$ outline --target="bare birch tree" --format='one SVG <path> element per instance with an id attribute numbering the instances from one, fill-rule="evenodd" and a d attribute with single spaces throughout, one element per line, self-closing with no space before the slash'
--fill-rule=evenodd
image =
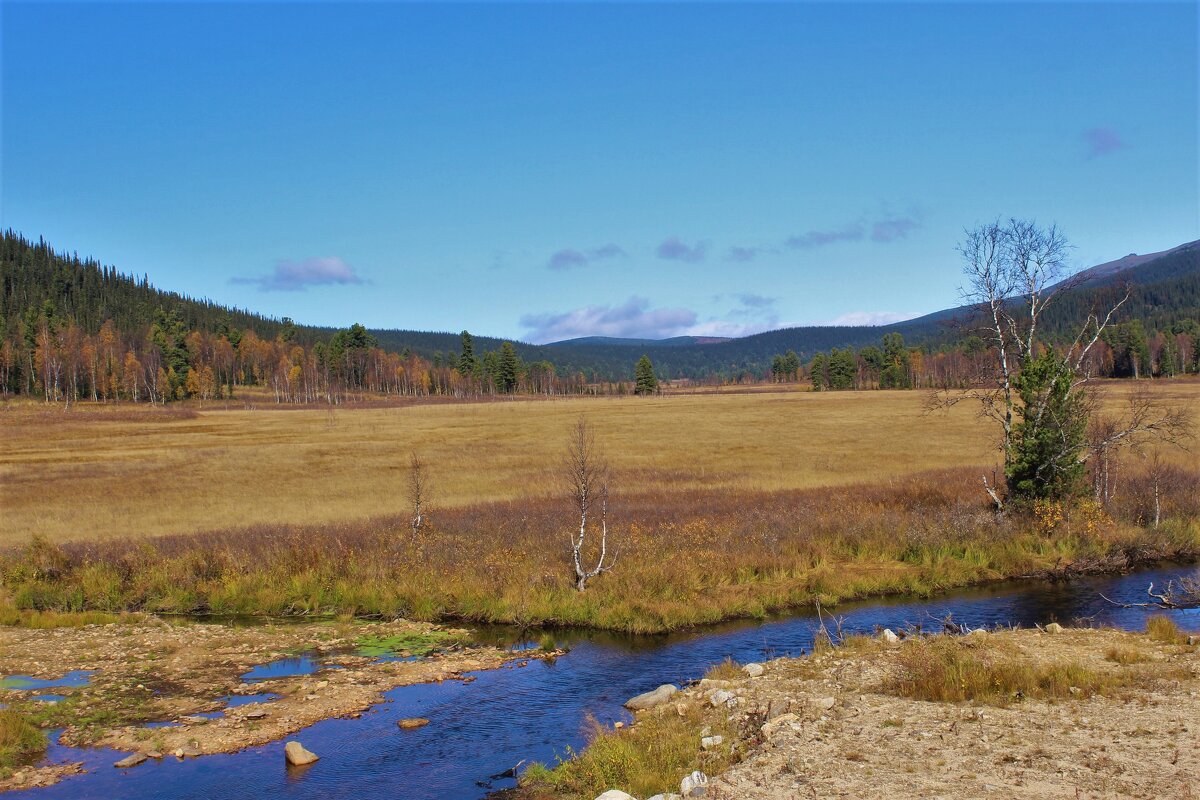
<path id="1" fill-rule="evenodd" d="M 579 517 L 578 532 L 571 535 L 572 558 L 576 581 L 576 589 L 581 592 L 585 590 L 589 580 L 611 569 L 616 560 L 615 553 L 611 559 L 608 552 L 607 507 L 609 492 L 609 466 L 596 444 L 594 432 L 585 417 L 581 416 L 570 432 L 566 456 L 563 466 L 566 484 Z M 588 570 L 584 564 L 589 526 L 595 527 L 597 521 L 592 518 L 597 503 L 599 507 L 599 554 L 594 566 Z"/>
<path id="2" fill-rule="evenodd" d="M 992 371 L 979 377 L 977 386 L 963 393 L 938 392 L 930 406 L 944 408 L 965 400 L 979 401 L 982 416 L 997 422 L 1001 435 L 1000 446 L 1007 478 L 1018 457 L 1018 446 L 1023 435 L 1041 432 L 1053 425 L 1068 427 L 1061 417 L 1063 408 L 1075 409 L 1072 413 L 1086 413 L 1086 405 L 1079 396 L 1091 377 L 1089 354 L 1114 316 L 1128 298 L 1128 291 L 1106 311 L 1089 313 L 1068 347 L 1055 354 L 1052 369 L 1042 371 L 1042 387 L 1019 386 L 1020 376 L 1044 351 L 1038 335 L 1044 316 L 1064 292 L 1078 285 L 1079 278 L 1068 273 L 1067 256 L 1071 245 L 1054 224 L 1045 229 L 1030 221 L 1011 219 L 1006 222 L 996 221 L 968 230 L 958 248 L 963 259 L 966 284 L 961 290 L 964 299 L 979 312 L 978 331 L 997 357 Z M 983 476 L 984 487 L 999 511 L 1004 509 L 1000 489 Z M 1077 447 L 1070 437 L 1062 437 L 1065 449 Z"/>

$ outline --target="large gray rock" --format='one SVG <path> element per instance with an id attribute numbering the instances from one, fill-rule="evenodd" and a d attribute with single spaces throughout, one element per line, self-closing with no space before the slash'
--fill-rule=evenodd
<path id="1" fill-rule="evenodd" d="M 894 644 L 900 642 L 900 637 L 893 631 L 889 628 L 885 628 L 882 632 L 882 636 L 885 641 L 890 644 Z"/>
<path id="2" fill-rule="evenodd" d="M 646 800 L 682 800 L 681 796 L 675 793 L 670 793 L 666 794 L 658 794 L 651 797 Z"/>
<path id="3" fill-rule="evenodd" d="M 287 763 L 296 766 L 300 766 L 310 764 L 318 760 L 318 756 L 304 748 L 302 744 L 297 741 L 290 741 L 285 746 L 285 754 Z"/>
<path id="4" fill-rule="evenodd" d="M 722 705 L 727 705 L 736 698 L 733 693 L 723 689 L 719 689 L 711 693 L 710 698 L 710 702 L 713 707 L 718 707 Z"/>
<path id="5" fill-rule="evenodd" d="M 685 798 L 692 797 L 703 797 L 706 793 L 709 780 L 707 776 L 701 771 L 695 771 L 681 780 L 680 794 Z"/>
<path id="6" fill-rule="evenodd" d="M 1053 634 L 1058 634 L 1063 633 L 1065 629 L 1059 623 L 1053 622 L 1046 625 L 1044 629 L 1046 633 Z"/>
<path id="7" fill-rule="evenodd" d="M 754 662 L 745 664 L 742 668 L 742 671 L 748 676 L 752 678 L 761 677 L 765 671 L 764 665 Z"/>
<path id="8" fill-rule="evenodd" d="M 652 708 L 668 701 L 678 691 L 678 687 L 672 684 L 664 684 L 651 691 L 632 698 L 625 702 L 624 707 L 630 710 L 642 710 Z"/>
<path id="9" fill-rule="evenodd" d="M 637 799 L 622 791 L 613 789 L 606 791 L 597 797 L 595 800 L 635 800 Z"/>
<path id="10" fill-rule="evenodd" d="M 114 763 L 113 767 L 122 769 L 136 767 L 147 760 L 147 756 L 141 753 L 134 753 Z"/>

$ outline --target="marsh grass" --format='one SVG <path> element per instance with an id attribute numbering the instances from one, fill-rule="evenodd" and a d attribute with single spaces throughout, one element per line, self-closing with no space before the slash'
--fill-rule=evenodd
<path id="1" fill-rule="evenodd" d="M 689 705 L 681 715 L 673 706 L 663 712 L 639 716 L 637 726 L 613 730 L 592 722 L 587 747 L 579 752 L 568 750 L 564 759 L 553 767 L 537 764 L 529 768 L 521 778 L 521 797 L 533 800 L 544 797 L 591 799 L 609 789 L 618 788 L 638 797 L 678 791 L 681 778 L 698 769 L 710 774 L 719 772 L 734 761 L 730 749 L 719 747 L 705 752 L 700 749 L 700 730 L 707 726 L 714 735 L 723 735 L 728 743 L 735 732 L 722 714 L 707 715 L 702 708 Z"/>
<path id="2" fill-rule="evenodd" d="M 32 763 L 41 757 L 47 747 L 45 734 L 24 715 L 15 710 L 0 710 L 0 773 L 9 774 L 14 768 Z"/>
<path id="3" fill-rule="evenodd" d="M 434 489 L 430 515 L 435 524 L 443 511 L 552 495 L 567 429 L 586 412 L 619 477 L 613 492 L 628 492 L 647 485 L 671 491 L 773 492 L 898 480 L 933 469 L 971 467 L 979 494 L 978 474 L 995 459 L 990 432 L 965 402 L 946 414 L 926 414 L 924 392 L 908 391 L 812 393 L 775 386 L 768 391 L 702 394 L 649 398 L 595 398 L 409 403 L 380 407 L 338 407 L 334 426 L 327 408 L 294 410 L 234 400 L 227 410 L 74 404 L 69 411 L 34 403 L 5 404 L 0 439 L 0 545 L 21 545 L 37 532 L 54 542 L 177 535 L 238 526 L 331 524 L 404 513 L 401 490 L 409 453 L 416 451 L 427 464 Z M 1154 381 L 1150 388 L 1164 401 L 1194 408 L 1200 424 L 1200 383 Z M 1148 487 L 1131 477 L 1120 497 L 1125 517 L 1146 516 Z M 1106 401 L 1117 408 L 1140 383 L 1112 383 Z M 1166 454 L 1185 468 L 1196 469 L 1196 455 Z M 1164 507 L 1168 516 L 1187 510 L 1177 502 Z"/>
<path id="4" fill-rule="evenodd" d="M 414 540 L 406 515 L 305 526 L 261 525 L 204 534 L 138 540 L 56 544 L 43 538 L 0 555 L 0 587 L 23 618 L 49 624 L 57 614 L 144 612 L 175 614 L 371 616 L 436 621 L 581 626 L 636 632 L 656 632 L 738 618 L 758 618 L 793 608 L 880 595 L 925 595 L 944 589 L 1061 569 L 1064 564 L 1087 570 L 1120 569 L 1139 559 L 1186 557 L 1200 552 L 1200 523 L 1167 519 L 1157 530 L 1106 518 L 1094 525 L 1038 530 L 1035 520 L 1012 516 L 997 520 L 984 503 L 973 471 L 943 470 L 875 484 L 770 492 L 662 488 L 612 498 L 610 544 L 621 552 L 616 568 L 593 582 L 584 594 L 574 590 L 569 552 L 570 513 L 556 499 L 546 498 L 447 509 Z"/>

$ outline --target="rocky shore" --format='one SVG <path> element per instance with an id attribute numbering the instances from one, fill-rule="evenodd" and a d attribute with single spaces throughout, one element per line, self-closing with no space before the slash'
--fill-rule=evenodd
<path id="1" fill-rule="evenodd" d="M 1064 629 L 1056 625 L 1047 629 L 976 632 L 962 637 L 855 637 L 811 656 L 722 669 L 725 679 L 707 679 L 677 692 L 661 686 L 655 697 L 642 696 L 632 729 L 604 735 L 636 737 L 638 727 L 662 725 L 662 715 L 677 715 L 704 726 L 692 731 L 697 763 L 729 764 L 710 776 L 692 772 L 662 777 L 668 791 L 654 796 L 661 800 L 690 796 L 734 800 L 800 800 L 804 798 L 1131 798 L 1194 797 L 1200 789 L 1200 657 L 1196 639 L 1165 625 L 1151 635 L 1106 630 Z M 599 796 L 607 800 L 628 800 L 627 787 L 615 786 Z M 530 786 L 529 797 L 556 797 L 544 787 Z M 711 736 L 718 727 L 734 735 Z"/>

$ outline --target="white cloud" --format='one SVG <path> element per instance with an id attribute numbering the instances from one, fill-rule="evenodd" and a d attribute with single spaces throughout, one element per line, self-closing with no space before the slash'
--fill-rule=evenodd
<path id="1" fill-rule="evenodd" d="M 287 260 L 279 260 L 271 274 L 254 278 L 232 278 L 233 283 L 258 285 L 261 291 L 302 291 L 310 286 L 338 284 L 363 284 L 362 278 L 356 274 L 354 268 L 338 256 L 307 258 L 299 261 Z"/>
<path id="2" fill-rule="evenodd" d="M 850 311 L 830 320 L 820 321 L 811 324 L 823 326 L 877 326 L 886 325 L 914 318 L 920 315 L 914 312 L 867 311 Z"/>
<path id="3" fill-rule="evenodd" d="M 697 315 L 693 310 L 682 308 L 651 308 L 648 300 L 634 296 L 620 306 L 588 306 L 561 313 L 528 314 L 520 318 L 520 325 L 528 330 L 527 338 L 535 344 L 589 336 L 627 337 L 632 338 L 666 338 L 684 334 L 696 321 Z"/>

